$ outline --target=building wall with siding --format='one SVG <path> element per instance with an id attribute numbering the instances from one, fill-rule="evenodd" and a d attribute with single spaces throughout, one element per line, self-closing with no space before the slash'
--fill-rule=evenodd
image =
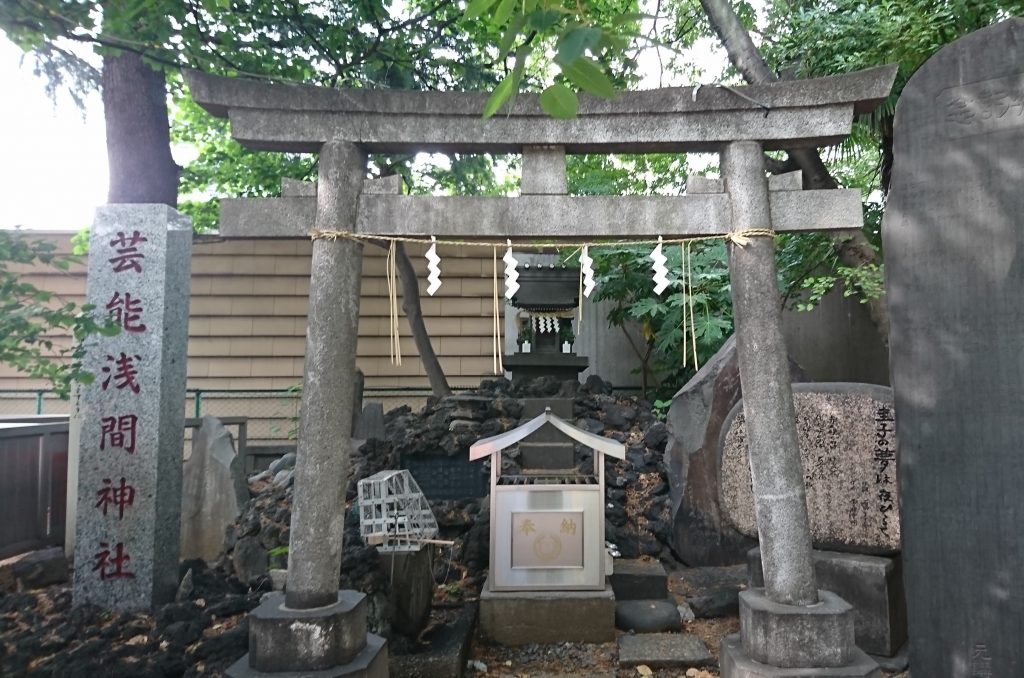
<path id="1" fill-rule="evenodd" d="M 307 320 L 311 245 L 309 241 L 226 240 L 198 237 L 193 250 L 188 358 L 188 388 L 206 391 L 201 412 L 229 416 L 243 413 L 253 403 L 236 399 L 213 406 L 218 390 L 247 391 L 281 390 L 297 386 L 302 378 Z M 434 297 L 422 296 L 421 302 L 425 323 L 450 384 L 455 388 L 475 386 L 491 372 L 493 270 L 491 252 L 478 249 L 441 248 L 443 285 Z M 399 308 L 402 364 L 393 366 L 390 357 L 388 287 L 385 272 L 386 251 L 367 244 L 364 251 L 357 365 L 365 372 L 369 398 L 387 400 L 387 407 L 408 400 L 421 402 L 429 384 L 404 317 Z M 25 269 L 23 279 L 55 294 L 55 301 L 84 303 L 86 269 L 83 262 L 67 271 Z M 11 394 L 12 390 L 48 389 L 47 382 L 31 379 L 9 367 L 0 365 L 0 413 L 26 413 L 35 411 L 35 393 Z M 421 289 L 426 289 L 423 247 L 411 246 L 407 249 L 420 279 Z M 70 233 L 46 233 L 37 236 L 55 241 L 63 253 L 71 252 Z M 46 400 L 46 413 L 64 413 L 66 404 Z M 290 398 L 277 396 L 286 411 L 295 410 Z M 55 337 L 58 346 L 68 345 L 70 337 Z M 415 397 L 402 394 L 409 389 L 421 389 Z M 268 409 L 268 396 L 261 396 L 260 406 Z M 378 389 L 402 389 L 389 395 Z M 195 413 L 193 396 L 188 414 Z"/>

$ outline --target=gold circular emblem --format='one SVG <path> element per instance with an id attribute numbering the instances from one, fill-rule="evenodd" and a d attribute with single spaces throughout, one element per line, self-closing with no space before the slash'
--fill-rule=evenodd
<path id="1" fill-rule="evenodd" d="M 538 560 L 545 562 L 550 562 L 555 560 L 559 557 L 562 547 L 561 540 L 553 535 L 547 534 L 545 535 L 540 535 L 534 540 L 533 547 L 533 551 Z"/>

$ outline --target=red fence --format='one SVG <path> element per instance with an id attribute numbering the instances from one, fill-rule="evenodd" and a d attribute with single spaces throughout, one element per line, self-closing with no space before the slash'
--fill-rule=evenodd
<path id="1" fill-rule="evenodd" d="M 64 546 L 68 451 L 68 423 L 0 423 L 0 559 L 31 549 L 54 545 Z"/>

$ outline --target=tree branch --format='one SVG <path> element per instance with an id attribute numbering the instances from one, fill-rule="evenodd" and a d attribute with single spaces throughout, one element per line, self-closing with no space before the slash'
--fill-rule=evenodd
<path id="1" fill-rule="evenodd" d="M 778 80 L 765 61 L 728 0 L 699 0 L 712 26 L 721 39 L 731 62 L 749 84 L 767 84 Z M 815 149 L 793 149 L 787 151 L 789 158 L 797 164 L 803 173 L 804 189 L 833 189 L 839 186 L 825 166 Z M 839 259 L 845 266 L 854 267 L 877 262 L 877 256 L 863 232 L 858 230 L 851 239 L 850 234 L 832 235 Z M 880 298 L 868 301 L 869 313 L 885 344 L 888 345 L 889 316 L 884 294 Z"/>

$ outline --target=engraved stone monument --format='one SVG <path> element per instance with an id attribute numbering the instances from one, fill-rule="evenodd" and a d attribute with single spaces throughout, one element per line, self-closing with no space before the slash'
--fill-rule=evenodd
<path id="1" fill-rule="evenodd" d="M 192 234 L 190 220 L 166 205 L 121 205 L 100 206 L 91 232 L 87 290 L 88 301 L 121 326 L 119 335 L 92 338 L 83 365 L 96 379 L 82 386 L 74 586 L 74 605 L 93 604 L 109 609 L 140 611 L 172 599 L 177 586 L 182 475 L 183 436 Z"/>
<path id="2" fill-rule="evenodd" d="M 809 383 L 793 385 L 798 437 L 803 465 L 812 540 L 815 548 L 870 554 L 894 554 L 900 550 L 900 528 L 896 465 L 896 440 L 891 389 L 886 387 L 864 384 L 843 384 Z M 720 486 L 721 504 L 727 520 L 743 534 L 756 539 L 757 531 L 743 405 L 741 400 L 726 418 L 722 432 Z"/>
<path id="3" fill-rule="evenodd" d="M 904 569 L 907 588 L 911 666 L 915 677 L 994 678 L 1024 675 L 1024 582 L 1019 575 L 1024 558 L 1024 427 L 1020 418 L 1024 384 L 1024 317 L 1021 312 L 1024 286 L 1024 20 L 1012 19 L 969 35 L 943 48 L 920 68 L 905 87 L 896 110 L 893 180 L 883 226 L 888 298 L 891 314 L 890 359 L 899 437 Z"/>

